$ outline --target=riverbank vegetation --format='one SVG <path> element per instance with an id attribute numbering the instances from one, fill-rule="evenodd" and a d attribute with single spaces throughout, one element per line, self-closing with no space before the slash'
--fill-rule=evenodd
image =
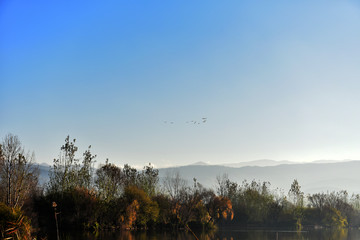
<path id="1" fill-rule="evenodd" d="M 91 145 L 80 157 L 76 141 L 67 137 L 64 144 L 60 149 L 60 156 L 54 160 L 50 172 L 50 181 L 44 186 L 38 186 L 38 171 L 34 162 L 34 155 L 25 151 L 17 136 L 10 134 L 4 138 L 0 148 L 0 162 L 1 166 L 0 181 L 0 233 L 2 238 L 11 237 L 15 239 L 30 239 L 30 233 L 36 231 L 41 237 L 58 230 L 62 232 L 81 229 L 96 233 L 102 230 L 115 229 L 185 229 L 190 231 L 194 228 L 211 229 L 217 227 L 241 227 L 254 228 L 263 227 L 291 228 L 316 227 L 337 228 L 360 227 L 360 195 L 350 195 L 345 191 L 305 195 L 301 190 L 300 184 L 294 179 L 289 191 L 285 193 L 280 190 L 273 190 L 268 182 L 260 182 L 256 181 L 239 183 L 231 181 L 226 175 L 218 176 L 215 190 L 206 188 L 194 178 L 190 185 L 176 172 L 169 172 L 164 179 L 159 179 L 158 171 L 150 164 L 139 170 L 126 164 L 120 167 L 108 161 L 94 169 L 96 157 L 91 151 Z"/>

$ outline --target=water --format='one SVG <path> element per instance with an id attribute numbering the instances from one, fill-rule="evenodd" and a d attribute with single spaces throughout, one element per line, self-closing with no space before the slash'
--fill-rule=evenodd
<path id="1" fill-rule="evenodd" d="M 294 231 L 263 230 L 220 230 L 208 233 L 202 232 L 195 232 L 199 240 L 275 240 L 335 240 L 356 239 L 360 239 L 360 230 L 354 230 L 343 229 L 339 230 L 325 230 L 315 230 L 298 232 Z M 73 233 L 61 237 L 61 240 L 135 240 L 196 240 L 195 236 L 191 233 L 183 231 L 172 232 L 168 232 L 130 231 L 123 231 L 121 232 L 104 232 L 96 235 L 91 233 Z M 56 236 L 55 238 L 49 238 L 49 240 L 53 239 L 56 240 Z"/>

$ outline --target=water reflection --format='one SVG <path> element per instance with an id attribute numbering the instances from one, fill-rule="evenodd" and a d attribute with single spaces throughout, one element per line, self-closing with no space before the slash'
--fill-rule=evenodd
<path id="1" fill-rule="evenodd" d="M 212 239 L 225 240 L 231 239 L 236 240 L 242 239 L 249 240 L 272 240 L 276 239 L 289 240 L 334 240 L 357 239 L 360 239 L 360 231 L 356 230 L 338 229 L 340 230 L 317 230 L 297 232 L 295 231 L 254 231 L 256 230 L 250 231 L 238 231 L 234 230 L 225 232 L 221 231 L 217 232 L 218 236 Z"/>
<path id="2" fill-rule="evenodd" d="M 356 239 L 360 239 L 360 230 L 352 230 L 342 229 L 340 230 L 317 230 L 297 232 L 295 231 L 273 231 L 251 230 L 252 231 L 244 230 L 222 230 L 211 232 L 194 232 L 200 240 L 275 240 L 335 240 Z M 182 231 L 176 232 L 139 232 L 123 231 L 121 232 L 105 232 L 95 235 L 90 233 L 84 234 L 75 233 L 64 236 L 62 236 L 62 240 L 113 240 L 188 240 L 196 239 L 193 234 Z M 49 238 L 49 240 L 53 239 L 57 238 Z"/>

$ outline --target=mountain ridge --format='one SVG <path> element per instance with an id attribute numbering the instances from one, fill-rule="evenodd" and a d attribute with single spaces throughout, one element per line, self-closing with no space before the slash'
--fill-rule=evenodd
<path id="1" fill-rule="evenodd" d="M 360 193 L 360 186 L 357 185 L 360 181 L 360 161 L 349 161 L 345 162 L 321 163 L 309 163 L 287 164 L 272 166 L 248 166 L 236 168 L 217 165 L 199 166 L 186 166 L 170 168 L 159 169 L 159 176 L 162 178 L 166 176 L 167 172 L 179 171 L 180 175 L 185 179 L 191 182 L 194 177 L 198 180 L 197 181 L 207 187 L 214 187 L 216 183 L 216 177 L 227 173 L 230 180 L 240 184 L 245 180 L 249 182 L 253 180 L 260 181 L 266 181 L 270 183 L 273 188 L 280 188 L 287 192 L 293 180 L 297 179 L 302 187 L 302 191 L 306 193 L 315 193 L 314 189 L 320 189 L 324 192 L 331 191 L 346 190 L 351 193 Z"/>
<path id="2" fill-rule="evenodd" d="M 234 167 L 219 165 L 211 165 L 201 162 L 196 162 L 199 164 L 194 164 L 182 166 L 177 166 L 165 168 L 158 168 L 160 181 L 162 181 L 168 175 L 178 171 L 181 177 L 188 181 L 189 185 L 195 177 L 198 182 L 207 187 L 215 188 L 217 176 L 221 176 L 226 173 L 229 179 L 240 184 L 245 180 L 249 182 L 253 180 L 270 182 L 272 189 L 279 188 L 287 192 L 293 180 L 297 179 L 302 189 L 306 193 L 312 193 L 332 191 L 346 190 L 350 193 L 360 193 L 360 187 L 358 183 L 360 182 L 360 160 L 354 160 L 350 161 L 336 161 L 325 163 L 312 162 L 308 163 L 302 163 L 282 164 L 270 166 L 252 166 Z M 49 179 L 49 175 L 50 165 L 38 164 L 40 173 L 39 182 L 44 185 Z"/>

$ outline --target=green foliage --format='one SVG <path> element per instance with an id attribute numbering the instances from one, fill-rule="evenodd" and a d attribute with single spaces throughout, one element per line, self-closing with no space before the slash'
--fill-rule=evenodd
<path id="1" fill-rule="evenodd" d="M 178 172 L 170 173 L 165 178 L 161 189 L 159 182 L 159 172 L 150 164 L 139 171 L 126 163 L 122 169 L 107 161 L 97 171 L 94 179 L 93 166 L 96 156 L 90 152 L 91 146 L 82 154 L 82 159 L 75 156 L 78 150 L 74 140 L 70 141 L 69 135 L 61 149 L 60 157 L 54 160 L 47 191 L 40 195 L 33 194 L 33 205 L 30 200 L 27 207 L 32 206 L 35 213 L 35 218 L 40 228 L 47 232 L 55 231 L 54 209 L 51 204 L 56 201 L 60 230 L 85 228 L 97 233 L 101 229 L 126 228 L 131 229 L 159 227 L 186 228 L 197 226 L 204 228 L 212 228 L 217 224 L 237 224 L 243 226 L 267 226 L 290 227 L 301 229 L 303 225 L 319 225 L 330 228 L 342 228 L 360 226 L 360 195 L 354 195 L 350 199 L 346 191 L 313 194 L 308 196 L 306 201 L 300 185 L 295 178 L 287 195 L 279 191 L 270 190 L 270 183 L 254 181 L 239 184 L 228 179 L 227 174 L 217 178 L 216 196 L 213 190 L 205 188 L 194 178 L 193 184 L 189 186 L 185 180 L 181 178 Z M 24 240 L 30 233 L 30 222 L 18 208 L 10 208 L 1 202 L 0 209 L 0 230 L 3 238 L 7 233 Z M 7 202 L 15 196 L 22 197 L 9 189 L 21 190 L 30 185 L 20 183 L 16 180 L 27 178 L 15 177 L 11 178 L 9 172 L 3 172 L 0 179 L 0 196 L 7 196 L 1 200 Z M 29 166 L 25 155 L 18 154 L 13 157 L 15 165 L 20 171 L 13 169 L 11 173 L 20 173 L 19 176 L 26 176 L 23 166 Z M 4 152 L 4 147 L 0 145 L 0 163 L 3 169 L 7 156 Z M 34 189 L 29 187 L 30 192 L 35 193 Z M 16 203 L 15 199 L 10 202 Z"/>
<path id="2" fill-rule="evenodd" d="M 296 179 L 295 179 L 291 185 L 290 189 L 288 194 L 290 199 L 292 199 L 293 209 L 293 216 L 295 221 L 296 219 L 296 228 L 297 230 L 301 230 L 302 228 L 302 222 L 304 215 L 304 194 L 301 190 L 301 187 Z"/>
<path id="3" fill-rule="evenodd" d="M 90 150 L 91 148 L 91 144 L 83 154 L 83 158 L 82 165 L 79 171 L 78 172 L 78 187 L 86 188 L 89 189 L 92 187 L 93 171 L 93 165 L 95 161 L 96 155 L 92 155 Z"/>
<path id="4" fill-rule="evenodd" d="M 153 168 L 153 167 L 149 162 L 149 165 L 144 167 L 142 171 L 138 176 L 138 183 L 137 185 L 142 189 L 150 196 L 155 196 L 156 192 L 157 192 L 157 188 L 159 180 L 158 176 L 159 172 L 158 170 Z"/>
<path id="5" fill-rule="evenodd" d="M 108 202 L 120 197 L 123 190 L 124 178 L 123 173 L 120 168 L 106 161 L 106 164 L 102 166 L 96 171 L 96 175 L 95 186 L 97 190 L 98 194 L 99 197 L 103 200 L 107 202 Z"/>
<path id="6" fill-rule="evenodd" d="M 338 210 L 333 208 L 329 208 L 327 209 L 326 209 L 325 213 L 322 219 L 322 221 L 323 225 L 327 227 L 344 228 L 348 226 L 348 223 L 346 217 L 342 216 L 341 212 Z"/>
<path id="7" fill-rule="evenodd" d="M 71 142 L 68 135 L 65 140 L 65 144 L 61 147 L 61 151 L 59 159 L 54 159 L 52 168 L 50 172 L 50 180 L 48 188 L 49 192 L 64 192 L 69 189 L 75 187 L 77 182 L 77 173 L 79 170 L 79 159 L 75 158 L 75 155 L 79 148 L 75 144 L 76 138 Z"/>
<path id="8" fill-rule="evenodd" d="M 239 215 L 240 221 L 247 223 L 258 224 L 262 224 L 268 221 L 269 214 L 274 214 L 274 198 L 269 189 L 269 182 L 262 182 L 264 183 L 253 181 L 250 183 L 244 181 L 242 185 L 241 185 L 236 189 L 231 190 L 232 194 L 230 199 L 232 201 L 234 210 L 235 212 L 235 216 Z M 229 185 L 230 187 L 235 185 L 233 184 Z"/>
<path id="9" fill-rule="evenodd" d="M 250 222 L 259 223 L 264 222 L 269 213 L 270 206 L 273 200 L 272 196 L 268 191 L 268 187 L 266 182 L 262 183 L 253 181 L 249 184 L 245 183 L 242 187 L 242 190 L 240 194 L 240 201 L 243 206 L 246 207 L 246 213 Z"/>
<path id="10" fill-rule="evenodd" d="M 139 206 L 138 210 L 135 210 L 137 215 L 136 221 L 136 225 L 140 227 L 146 227 L 148 224 L 155 223 L 158 217 L 159 213 L 159 208 L 157 202 L 151 200 L 151 199 L 147 193 L 143 190 L 135 186 L 130 186 L 125 189 L 124 196 L 123 196 L 127 204 L 130 205 L 136 201 L 139 205 Z"/>
<path id="11" fill-rule="evenodd" d="M 292 203 L 297 207 L 303 207 L 304 203 L 304 194 L 301 190 L 301 187 L 296 179 L 295 179 L 291 185 L 290 189 L 288 194 L 290 199 L 292 199 Z"/>
<path id="12" fill-rule="evenodd" d="M 312 221 L 316 224 L 323 225 L 327 227 L 332 227 L 341 228 L 349 226 L 360 226 L 359 210 L 355 207 L 357 207 L 357 196 L 353 195 L 351 200 L 352 204 L 349 203 L 348 197 L 348 193 L 345 191 L 338 191 L 340 192 L 323 193 L 319 193 L 308 196 L 309 203 L 309 207 L 313 209 L 314 214 L 307 217 L 308 221 Z"/>
<path id="13" fill-rule="evenodd" d="M 154 195 L 153 199 L 157 204 L 159 208 L 159 211 L 158 218 L 157 222 L 162 224 L 162 225 L 166 226 L 171 223 L 171 217 L 172 213 L 171 200 L 167 195 L 163 194 L 159 194 L 155 196 Z"/>
<path id="14" fill-rule="evenodd" d="M 123 170 L 124 182 L 124 186 L 133 186 L 137 185 L 137 183 L 138 173 L 136 169 L 131 167 L 130 165 L 126 164 L 125 163 Z"/>
<path id="15" fill-rule="evenodd" d="M 139 172 L 134 168 L 125 163 L 122 173 L 124 180 L 123 179 L 124 185 L 125 187 L 132 186 L 136 186 L 144 191 L 150 196 L 154 196 L 156 193 L 157 189 L 157 185 L 159 181 L 158 174 L 158 170 L 153 168 L 153 167 L 149 162 L 149 165 L 144 167 L 142 171 L 140 172 Z"/>
<path id="16" fill-rule="evenodd" d="M 59 159 L 54 159 L 52 168 L 50 172 L 50 181 L 48 187 L 48 192 L 64 192 L 68 190 L 73 188 L 80 187 L 90 188 L 92 181 L 92 166 L 97 155 L 92 155 L 90 151 L 91 146 L 84 152 L 82 164 L 80 164 L 80 159 L 76 158 L 76 152 L 78 151 L 78 147 L 75 145 L 76 139 L 70 142 L 70 138 L 68 135 L 65 140 L 65 144 L 61 147 L 61 151 Z"/>

